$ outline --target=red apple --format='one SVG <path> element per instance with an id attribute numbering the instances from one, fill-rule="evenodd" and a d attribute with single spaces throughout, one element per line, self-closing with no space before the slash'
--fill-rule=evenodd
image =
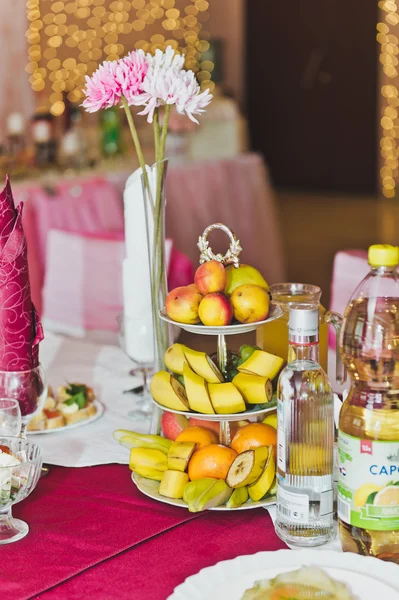
<path id="1" fill-rule="evenodd" d="M 185 428 L 189 426 L 189 420 L 185 416 L 167 412 L 164 412 L 161 419 L 161 427 L 163 435 L 167 438 L 174 441 L 177 437 Z"/>
<path id="2" fill-rule="evenodd" d="M 167 314 L 173 321 L 189 324 L 194 324 L 199 323 L 198 308 L 203 296 L 198 291 L 195 285 L 191 283 L 191 285 L 176 288 L 169 293 L 166 299 L 165 306 Z"/>
<path id="3" fill-rule="evenodd" d="M 222 293 L 211 293 L 203 298 L 199 306 L 198 314 L 202 323 L 207 326 L 215 326 L 219 327 L 228 325 L 231 321 L 233 317 L 233 307 L 228 297 Z"/>
<path id="4" fill-rule="evenodd" d="M 195 274 L 194 281 L 199 292 L 204 295 L 216 292 L 221 292 L 225 289 L 227 280 L 226 271 L 224 266 L 221 262 L 214 260 L 206 262 L 199 266 Z"/>

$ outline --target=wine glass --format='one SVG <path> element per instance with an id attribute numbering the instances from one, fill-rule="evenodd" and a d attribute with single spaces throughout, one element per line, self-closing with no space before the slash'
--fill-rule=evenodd
<path id="1" fill-rule="evenodd" d="M 18 400 L 10 398 L 0 398 L 0 436 L 10 436 L 15 437 L 20 435 L 21 427 L 21 413 Z"/>
<path id="2" fill-rule="evenodd" d="M 0 371 L 0 397 L 17 399 L 21 412 L 21 437 L 25 438 L 27 425 L 30 421 L 42 408 L 47 396 L 47 384 L 43 368 L 39 365 L 31 370 L 13 372 L 7 371 Z"/>
<path id="3" fill-rule="evenodd" d="M 119 342 L 122 349 L 133 362 L 137 366 L 129 372 L 135 376 L 141 376 L 143 380 L 143 390 L 137 407 L 128 413 L 128 416 L 135 419 L 144 419 L 149 417 L 152 413 L 153 405 L 151 395 L 149 388 L 149 382 L 154 370 L 154 352 L 153 325 L 152 316 L 141 318 L 132 318 L 125 315 L 118 318 L 119 328 Z"/>
<path id="4" fill-rule="evenodd" d="M 11 510 L 13 505 L 23 500 L 33 491 L 41 474 L 42 458 L 40 447 L 26 439 L 5 436 L 0 438 L 0 445 L 3 451 L 0 455 L 0 545 L 14 542 L 26 536 L 29 530 L 28 524 L 22 520 L 13 518 Z"/>

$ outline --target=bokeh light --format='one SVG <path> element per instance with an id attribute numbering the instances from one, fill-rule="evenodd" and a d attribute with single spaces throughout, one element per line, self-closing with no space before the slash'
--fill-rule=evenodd
<path id="1" fill-rule="evenodd" d="M 71 102 L 81 102 L 83 96 L 82 91 L 86 75 L 92 73 L 103 60 L 116 60 L 134 48 L 153 53 L 157 49 L 163 50 L 169 45 L 186 56 L 186 68 L 192 69 L 196 73 L 202 89 L 215 87 L 211 77 L 214 66 L 211 61 L 201 61 L 201 54 L 209 50 L 209 34 L 203 30 L 203 25 L 208 19 L 209 2 L 205 0 L 26 0 L 26 11 L 29 27 L 26 33 L 28 45 L 28 61 L 26 67 L 32 89 L 37 92 L 47 92 L 53 115 L 61 115 L 65 109 L 65 93 Z M 396 74 L 398 39 L 391 38 L 389 26 L 379 23 L 378 34 L 385 47 L 383 69 Z M 396 104 L 389 103 L 390 108 L 395 109 Z M 145 35 L 147 27 L 150 33 Z"/>
<path id="2" fill-rule="evenodd" d="M 381 106 L 381 117 L 380 121 L 382 134 L 380 145 L 381 164 L 380 177 L 383 195 L 387 198 L 395 198 L 399 172 L 399 150 L 398 146 L 399 130 L 398 105 L 399 107 L 399 91 L 396 84 L 399 48 L 399 32 L 397 28 L 399 21 L 398 8 L 396 3 L 388 0 L 377 3 L 382 12 L 383 22 L 378 22 L 376 39 L 380 46 L 379 62 L 381 63 L 383 73 L 382 77 L 383 83 L 381 90 L 382 99 Z"/>

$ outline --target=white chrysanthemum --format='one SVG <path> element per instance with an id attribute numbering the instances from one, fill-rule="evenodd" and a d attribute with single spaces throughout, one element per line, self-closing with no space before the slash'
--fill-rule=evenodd
<path id="1" fill-rule="evenodd" d="M 186 114 L 193 122 L 198 123 L 193 115 L 202 113 L 213 97 L 208 90 L 201 93 L 200 87 L 192 71 L 183 70 L 184 56 L 177 55 L 172 47 L 168 46 L 164 53 L 157 49 L 155 56 L 146 55 L 150 64 L 143 83 L 142 103 L 146 108 L 139 114 L 147 115 L 148 122 L 152 122 L 155 108 L 165 104 L 176 105 L 176 109 L 179 114 Z"/>

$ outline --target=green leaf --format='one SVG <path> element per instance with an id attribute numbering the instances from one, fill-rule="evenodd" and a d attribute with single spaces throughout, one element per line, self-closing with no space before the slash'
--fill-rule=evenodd
<path id="1" fill-rule="evenodd" d="M 86 405 L 86 399 L 85 394 L 81 391 L 63 402 L 67 405 L 70 406 L 73 404 L 77 404 L 79 408 L 79 409 L 83 409 Z"/>
<path id="2" fill-rule="evenodd" d="M 378 492 L 373 492 L 367 497 L 366 504 L 373 504 L 374 502 L 375 496 L 376 496 Z"/>
<path id="3" fill-rule="evenodd" d="M 88 389 L 86 385 L 82 384 L 68 383 L 68 385 L 66 388 L 66 393 L 71 396 L 74 396 L 80 393 L 84 393 L 85 397 L 87 396 Z"/>

